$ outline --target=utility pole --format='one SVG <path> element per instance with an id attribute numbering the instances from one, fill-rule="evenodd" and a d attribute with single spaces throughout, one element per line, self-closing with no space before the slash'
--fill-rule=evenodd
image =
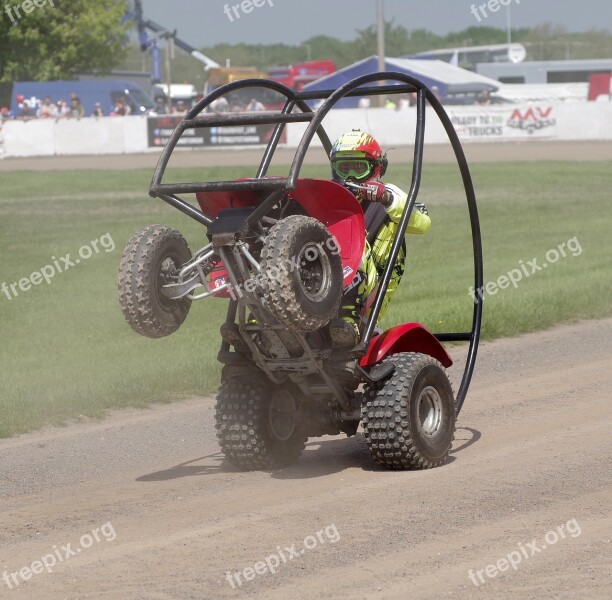
<path id="1" fill-rule="evenodd" d="M 384 0 L 376 0 L 377 4 L 377 42 L 378 64 L 378 71 L 380 72 L 385 71 L 385 31 L 384 8 Z M 384 99 L 382 96 L 378 96 L 378 100 L 377 104 L 381 107 L 384 106 Z M 380 81 L 380 85 L 384 85 L 384 82 Z"/>
<path id="2" fill-rule="evenodd" d="M 173 34 L 168 34 L 166 37 L 166 45 L 165 50 L 166 68 L 167 90 L 167 109 L 169 115 L 173 113 L 171 89 L 172 80 L 171 73 L 171 63 L 175 56 L 174 36 L 176 32 Z"/>
<path id="3" fill-rule="evenodd" d="M 508 4 L 507 9 L 507 42 L 509 45 L 512 44 L 512 39 L 511 18 L 511 9 L 510 4 Z"/>

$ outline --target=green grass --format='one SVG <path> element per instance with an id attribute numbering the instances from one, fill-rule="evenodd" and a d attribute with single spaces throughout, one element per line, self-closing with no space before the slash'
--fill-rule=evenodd
<path id="1" fill-rule="evenodd" d="M 154 341 L 138 337 L 124 322 L 117 301 L 116 274 L 122 250 L 134 231 L 156 221 L 180 228 L 193 250 L 205 244 L 204 231 L 180 213 L 147 196 L 150 171 L 2 173 L 0 186 L 0 282 L 13 283 L 68 253 L 74 258 L 80 247 L 109 232 L 117 247 L 113 252 L 101 252 L 71 269 L 10 300 L 0 292 L 0 438 L 52 424 L 60 424 L 80 415 L 102 417 L 108 409 L 169 401 L 214 391 L 220 370 L 215 358 L 219 343 L 218 328 L 225 313 L 225 301 L 213 299 L 194 304 L 184 328 L 169 338 Z M 518 260 L 543 262 L 547 251 L 576 236 L 583 250 L 581 256 L 562 258 L 554 265 L 485 300 L 484 337 L 507 336 L 552 326 L 558 322 L 612 315 L 609 229 L 612 218 L 610 199 L 612 177 L 608 164 L 540 163 L 473 165 L 481 216 L 485 257 L 485 281 L 492 281 L 518 267 Z M 409 256 L 405 279 L 385 318 L 385 325 L 408 320 L 420 321 L 435 331 L 469 330 L 471 316 L 471 245 L 468 220 L 456 166 L 431 166 L 426 169 L 420 199 L 428 204 L 433 226 L 425 237 L 409 236 Z M 198 180 L 230 178 L 247 174 L 243 169 L 203 168 L 195 170 L 176 170 L 175 179 Z M 386 179 L 408 187 L 406 169 L 393 168 Z M 327 167 L 308 167 L 303 175 L 328 177 Z"/>

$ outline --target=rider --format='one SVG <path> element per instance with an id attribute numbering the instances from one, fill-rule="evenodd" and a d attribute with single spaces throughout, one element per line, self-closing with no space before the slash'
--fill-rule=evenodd
<path id="1" fill-rule="evenodd" d="M 343 135 L 335 142 L 330 155 L 333 179 L 351 191 L 363 205 L 366 233 L 366 241 L 363 257 L 356 276 L 345 291 L 338 317 L 332 319 L 329 329 L 334 345 L 341 347 L 353 347 L 359 342 L 361 313 L 370 311 L 370 305 L 363 311 L 366 301 L 379 282 L 389 258 L 396 230 L 407 202 L 407 194 L 395 185 L 385 184 L 379 180 L 385 175 L 388 162 L 378 142 L 370 135 L 357 129 Z M 397 259 L 382 306 L 381 318 L 398 286 L 404 271 L 406 253 L 404 244 Z M 407 231 L 414 234 L 423 234 L 430 228 L 431 222 L 424 204 L 416 204 L 410 218 Z"/>

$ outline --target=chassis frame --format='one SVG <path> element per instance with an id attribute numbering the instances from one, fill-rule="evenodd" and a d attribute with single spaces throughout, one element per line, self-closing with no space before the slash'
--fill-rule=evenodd
<path id="1" fill-rule="evenodd" d="M 296 92 L 276 82 L 257 79 L 242 80 L 222 86 L 200 101 L 178 124 L 162 152 L 152 179 L 149 195 L 162 200 L 209 229 L 214 229 L 216 220 L 178 195 L 204 192 L 235 192 L 248 191 L 260 194 L 263 199 L 243 220 L 242 227 L 253 227 L 289 192 L 296 188 L 306 153 L 315 135 L 319 138 L 328 157 L 333 145 L 322 124 L 325 117 L 342 98 L 404 93 L 417 93 L 417 122 L 414 143 L 414 156 L 408 201 L 398 227 L 387 265 L 382 275 L 376 296 L 365 325 L 360 344 L 349 352 L 351 357 L 362 360 L 372 354 L 371 343 L 395 262 L 400 252 L 410 217 L 415 205 L 421 184 L 425 138 L 426 106 L 428 102 L 445 128 L 461 173 L 468 208 L 471 229 L 474 273 L 474 290 L 483 286 L 483 258 L 479 219 L 475 192 L 468 164 L 461 143 L 449 117 L 435 95 L 419 79 L 397 72 L 381 72 L 361 76 L 336 89 L 317 91 Z M 255 177 L 241 180 L 185 183 L 162 183 L 171 157 L 182 135 L 189 129 L 273 124 L 274 129 L 265 149 Z M 227 114 L 199 117 L 215 99 L 245 87 L 267 88 L 281 94 L 286 100 L 280 112 L 259 114 Z M 483 300 L 475 294 L 470 332 L 433 333 L 438 342 L 470 342 L 462 379 L 455 400 L 455 411 L 458 416 L 465 401 L 475 366 L 481 331 Z M 329 355 L 314 352 L 301 334 L 296 335 L 304 351 L 304 359 L 293 359 L 296 373 L 318 373 L 327 392 L 331 392 L 341 407 L 341 420 L 359 420 L 358 412 L 343 388 L 325 369 L 322 363 Z M 265 178 L 287 123 L 308 123 L 298 146 L 287 177 Z M 181 276 L 196 269 L 200 275 L 165 293 L 170 297 L 200 299 L 221 291 L 207 286 L 201 266 L 214 251 L 212 243 L 194 254 L 193 259 L 181 269 Z M 232 248 L 232 257 L 222 248 L 216 248 L 225 264 L 233 262 L 244 278 L 253 262 L 246 247 L 238 243 Z M 238 315 L 241 333 L 252 327 L 246 320 L 244 303 L 231 299 L 228 307 L 227 322 L 234 323 Z M 255 362 L 273 382 L 280 382 L 276 374 L 274 361 L 263 360 L 258 348 L 251 342 L 249 346 Z M 240 356 L 230 351 L 230 344 L 223 340 L 218 357 L 221 363 L 241 365 Z M 358 366 L 363 381 L 371 383 L 385 378 L 389 373 Z M 190 295 L 196 279 L 207 289 L 204 294 Z M 323 100 L 317 111 L 312 110 L 307 101 Z M 239 285 L 235 275 L 228 269 L 231 285 Z M 291 370 L 286 360 L 282 365 L 285 370 Z M 386 351 L 393 354 L 393 348 L 388 347 Z"/>

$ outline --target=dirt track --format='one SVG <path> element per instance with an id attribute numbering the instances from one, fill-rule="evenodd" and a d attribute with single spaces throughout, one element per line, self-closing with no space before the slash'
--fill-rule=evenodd
<path id="1" fill-rule="evenodd" d="M 612 161 L 612 142 L 594 142 L 532 141 L 528 142 L 484 143 L 464 143 L 465 153 L 470 163 L 482 162 L 543 161 Z M 21 170 L 32 171 L 68 170 L 129 169 L 154 169 L 159 157 L 158 151 L 146 154 L 128 155 L 65 156 L 30 158 L 13 158 L 0 160 L 0 172 Z M 190 150 L 177 152 L 173 158 L 173 165 L 177 167 L 230 166 L 239 165 L 244 166 L 259 165 L 262 154 L 262 149 L 227 149 L 220 153 L 217 149 L 195 151 Z M 455 159 L 450 145 L 427 145 L 424 160 L 428 163 L 454 163 Z M 295 149 L 280 149 L 275 155 L 275 165 L 290 165 L 295 154 Z M 328 162 L 322 150 L 313 150 L 306 158 L 306 164 L 324 164 Z M 398 156 L 410 156 L 411 150 L 407 147 L 397 147 Z"/>
<path id="2" fill-rule="evenodd" d="M 78 549 L 81 536 L 109 522 L 117 536 L 97 534 L 101 540 L 62 563 L 11 589 L 0 579 L 0 598 L 208 599 L 255 598 L 286 600 L 306 598 L 420 599 L 459 598 L 610 598 L 612 547 L 612 457 L 610 399 L 612 395 L 612 318 L 483 345 L 474 384 L 461 417 L 451 462 L 440 468 L 424 472 L 384 472 L 371 463 L 360 437 L 311 440 L 298 466 L 276 473 L 240 473 L 225 464 L 218 451 L 212 426 L 213 400 L 204 398 L 145 411 L 122 412 L 101 423 L 86 423 L 0 442 L 0 571 L 14 572 L 69 543 Z M 481 570 L 523 547 L 535 541 L 540 552 L 492 578 L 478 588 L 468 578 L 468 569 Z M 274 574 L 259 574 L 234 589 L 224 575 L 250 567 L 281 550 L 286 558 Z M 571 533 L 544 548 L 546 534 L 573 520 Z M 313 549 L 304 550 L 303 540 L 320 532 Z M 294 543 L 299 557 L 292 559 L 287 549 Z"/>

